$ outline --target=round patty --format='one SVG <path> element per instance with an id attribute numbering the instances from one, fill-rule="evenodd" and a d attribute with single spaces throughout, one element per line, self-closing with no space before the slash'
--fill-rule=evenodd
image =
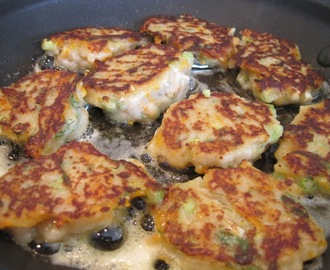
<path id="1" fill-rule="evenodd" d="M 165 114 L 160 128 L 156 131 L 155 135 L 147 147 L 147 150 L 151 156 L 161 162 L 165 162 L 175 168 L 182 169 L 192 165 L 195 166 L 195 171 L 199 173 L 203 173 L 210 167 L 231 167 L 238 166 L 244 159 L 252 161 L 258 158 L 268 145 L 276 142 L 281 135 L 283 129 L 276 118 L 276 113 L 273 106 L 254 101 L 248 101 L 234 94 L 203 91 L 205 92 L 192 95 L 187 99 L 172 105 Z"/>

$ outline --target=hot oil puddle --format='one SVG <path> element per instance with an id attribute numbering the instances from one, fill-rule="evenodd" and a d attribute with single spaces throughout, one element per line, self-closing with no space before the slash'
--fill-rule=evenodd
<path id="1" fill-rule="evenodd" d="M 146 232 L 139 224 L 141 220 L 142 216 L 140 215 L 131 220 L 125 222 L 122 227 L 124 231 L 124 237 L 122 246 L 110 251 L 100 251 L 91 246 L 87 234 L 73 237 L 68 237 L 62 245 L 62 247 L 58 253 L 54 254 L 51 258 L 52 263 L 62 265 L 68 265 L 71 267 L 93 270 L 110 270 L 147 269 L 153 269 L 153 266 L 162 252 L 161 246 L 154 240 L 152 232 Z M 171 269 L 177 269 L 172 265 Z"/>
<path id="2" fill-rule="evenodd" d="M 9 169 L 13 167 L 18 163 L 23 161 L 26 159 L 23 155 L 23 148 L 18 145 L 4 138 L 3 138 L 1 139 L 0 140 L 0 176 L 4 175 Z"/>

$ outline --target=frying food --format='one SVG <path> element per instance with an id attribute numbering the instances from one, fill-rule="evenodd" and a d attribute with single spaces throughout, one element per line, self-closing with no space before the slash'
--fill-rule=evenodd
<path id="1" fill-rule="evenodd" d="M 8 233 L 25 249 L 47 258 L 50 263 L 87 270 L 129 269 L 181 270 L 220 269 L 258 270 L 305 269 L 307 265 L 322 264 L 321 254 L 327 249 L 328 225 L 326 234 L 297 200 L 303 201 L 322 227 L 329 219 L 326 212 L 330 201 L 324 196 L 301 196 L 307 194 L 330 195 L 329 160 L 329 115 L 330 101 L 324 99 L 327 89 L 319 90 L 325 78 L 302 60 L 298 46 L 292 42 L 271 35 L 246 29 L 241 32 L 241 40 L 234 36 L 235 29 L 184 14 L 177 17 L 155 16 L 145 20 L 139 33 L 121 28 L 84 27 L 61 32 L 43 39 L 42 46 L 45 54 L 38 59 L 34 73 L 0 90 L 0 152 L 2 148 L 0 187 L 0 234 Z M 299 113 L 288 127 L 299 106 L 284 106 L 288 104 L 309 104 L 320 93 L 318 104 L 302 106 Z M 269 174 L 275 161 L 273 154 L 280 140 L 274 174 Z M 24 145 L 29 160 L 21 156 L 21 149 L 14 144 Z M 263 171 L 253 168 L 252 163 Z"/>
<path id="2" fill-rule="evenodd" d="M 128 52 L 102 62 L 98 62 L 94 72 L 91 72 L 83 78 L 78 87 L 87 93 L 85 100 L 92 105 L 101 108 L 110 118 L 119 122 L 131 124 L 135 122 L 144 123 L 155 120 L 163 112 L 167 109 L 169 105 L 186 97 L 189 88 L 190 74 L 193 61 L 193 56 L 189 53 L 181 52 L 171 47 L 163 45 L 150 45 L 134 50 Z"/>
<path id="3" fill-rule="evenodd" d="M 85 28 L 78 28 L 54 34 L 42 40 L 42 48 L 48 56 L 53 56 L 55 61 L 55 66 L 64 68 L 71 71 L 78 71 L 86 69 L 93 69 L 95 60 L 99 60 L 101 61 L 142 45 L 146 42 L 139 33 L 127 29 L 117 28 L 103 28 L 87 27 Z"/>
<path id="4" fill-rule="evenodd" d="M 76 84 L 79 80 L 79 76 L 71 72 L 55 70 L 48 70 L 38 73 L 32 74 L 25 77 L 8 87 L 1 89 L 0 94 L 0 134 L 19 144 L 24 145 L 26 154 L 33 157 L 50 154 L 54 152 L 66 142 L 78 137 L 84 133 L 88 124 L 88 113 L 84 107 L 85 103 L 83 98 L 85 93 L 76 89 Z"/>
<path id="5" fill-rule="evenodd" d="M 298 185 L 302 187 L 304 193 L 309 194 L 323 194 L 330 195 L 330 105 L 330 100 L 326 99 L 316 104 L 301 106 L 299 112 L 287 128 L 279 142 L 279 149 L 274 153 L 277 163 L 274 167 L 275 175 L 280 178 L 289 177 L 295 180 Z"/>
<path id="6" fill-rule="evenodd" d="M 213 67 L 220 67 L 226 69 L 229 67 L 229 60 L 236 52 L 236 46 L 239 38 L 233 37 L 235 30 L 236 29 L 217 25 L 206 20 L 200 19 L 187 14 L 185 14 L 178 17 L 162 16 L 155 16 L 150 18 L 145 21 L 140 30 L 142 33 L 146 33 L 154 37 L 155 44 L 164 43 L 175 47 L 179 50 L 193 52 L 198 61 L 203 64 Z"/>
<path id="7" fill-rule="evenodd" d="M 147 202 L 156 203 L 160 190 L 159 184 L 149 176 L 143 166 L 139 162 L 135 163 L 123 160 L 118 161 L 112 160 L 97 150 L 91 143 L 72 141 L 51 155 L 27 161 L 13 168 L 6 174 L 0 178 L 0 228 L 11 228 L 16 241 L 22 243 L 28 243 L 32 240 L 54 242 L 62 240 L 66 235 L 80 233 L 105 226 L 112 222 L 117 211 L 128 206 L 130 200 L 136 197 L 146 197 Z"/>
<path id="8" fill-rule="evenodd" d="M 323 231 L 308 214 L 304 207 L 294 200 L 283 183 L 252 167 L 249 162 L 244 161 L 239 168 L 211 169 L 206 172 L 203 179 L 201 177 L 184 183 L 178 183 L 171 186 L 162 203 L 154 209 L 155 225 L 169 251 L 180 263 L 182 269 L 303 269 L 303 262 L 322 254 L 325 250 L 327 245 Z"/>
<path id="9" fill-rule="evenodd" d="M 252 30 L 246 29 L 241 32 L 242 38 L 242 43 L 238 48 L 237 54 L 233 57 L 236 67 L 240 68 L 237 80 L 243 89 L 252 91 L 253 95 L 260 100 L 267 103 L 271 103 L 277 106 L 291 104 L 309 104 L 318 93 L 325 78 L 308 64 L 302 61 L 298 47 L 293 43 L 283 39 L 278 38 L 268 33 L 259 33 Z"/>
<path id="10" fill-rule="evenodd" d="M 234 94 L 211 92 L 207 90 L 202 93 L 194 94 L 187 99 L 172 105 L 165 113 L 160 127 L 147 147 L 148 153 L 157 160 L 165 162 L 171 166 L 180 169 L 193 165 L 197 173 L 204 173 L 208 168 L 215 167 L 220 167 L 224 168 L 237 166 L 245 159 L 252 161 L 258 158 L 268 145 L 276 142 L 282 134 L 283 129 L 276 117 L 276 112 L 273 106 L 253 101 L 248 101 Z"/>

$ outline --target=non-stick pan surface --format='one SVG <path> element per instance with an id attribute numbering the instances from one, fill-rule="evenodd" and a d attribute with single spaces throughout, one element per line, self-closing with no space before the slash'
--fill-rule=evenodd
<path id="1" fill-rule="evenodd" d="M 320 50 L 330 44 L 330 0 L 324 0 L 271 0 L 188 0 L 184 1 L 176 0 L 157 1 L 139 0 L 56 0 L 52 1 L 22 0 L 0 0 L 0 87 L 8 85 L 32 70 L 32 65 L 42 53 L 40 49 L 40 42 L 42 38 L 52 33 L 76 27 L 91 26 L 103 26 L 108 27 L 115 26 L 129 28 L 134 30 L 138 28 L 143 20 L 152 15 L 176 15 L 187 13 L 223 25 L 235 27 L 238 31 L 244 28 L 250 28 L 260 31 L 266 31 L 293 41 L 299 45 L 303 59 L 321 71 L 330 80 L 330 68 L 324 68 L 317 64 L 317 55 Z M 41 259 L 26 252 L 0 235 L 0 270 L 69 269 L 64 267 L 49 265 Z M 330 250 L 325 256 L 324 269 L 330 269 Z"/>

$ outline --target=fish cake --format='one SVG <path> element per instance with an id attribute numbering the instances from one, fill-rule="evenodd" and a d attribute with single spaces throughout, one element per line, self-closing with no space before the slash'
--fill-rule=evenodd
<path id="1" fill-rule="evenodd" d="M 56 151 L 60 146 L 66 142 L 82 135 L 87 128 L 88 122 L 88 113 L 84 107 L 86 103 L 83 98 L 85 94 L 76 88 L 76 84 L 80 78 L 77 74 L 65 71 L 55 70 L 48 70 L 29 75 L 23 78 L 9 86 L 0 90 L 0 134 L 17 143 L 25 146 L 25 153 L 30 156 L 35 157 L 42 155 L 47 155 Z"/>
<path id="2" fill-rule="evenodd" d="M 250 90 L 256 98 L 264 102 L 273 104 L 278 106 L 290 104 L 309 104 L 318 93 L 324 81 L 324 77 L 317 71 L 308 64 L 301 60 L 301 56 L 297 45 L 289 41 L 274 36 L 268 33 L 259 33 L 252 30 L 246 29 L 241 31 L 242 43 L 238 48 L 237 54 L 233 57 L 235 64 L 240 70 L 236 80 L 241 85 L 244 90 Z"/>
<path id="3" fill-rule="evenodd" d="M 165 45 L 150 45 L 123 54 L 103 62 L 98 62 L 95 71 L 91 72 L 84 77 L 79 84 L 78 87 L 87 92 L 85 99 L 91 105 L 102 109 L 110 119 L 123 123 L 127 123 L 131 125 L 136 122 L 143 123 L 155 120 L 159 115 L 167 109 L 169 105 L 186 97 L 187 92 L 190 88 L 189 83 L 193 57 L 191 53 L 180 52 L 176 49 Z"/>
<path id="4" fill-rule="evenodd" d="M 230 66 L 229 60 L 236 52 L 236 46 L 238 42 L 238 38 L 234 37 L 235 29 L 223 26 L 216 25 L 216 24 L 187 14 L 183 14 L 178 17 L 162 16 L 157 16 L 151 17 L 144 22 L 140 30 L 142 33 L 146 33 L 154 37 L 155 43 L 163 43 L 168 44 L 177 48 L 180 50 L 193 52 L 198 61 L 203 64 L 213 67 L 218 67 L 226 69 Z"/>
<path id="5" fill-rule="evenodd" d="M 84 28 L 78 28 L 57 33 L 43 39 L 41 45 L 46 55 L 54 57 L 55 62 L 55 66 L 63 68 L 72 71 L 88 70 L 93 69 L 95 60 L 103 61 L 108 58 L 119 54 L 125 51 L 144 45 L 146 42 L 139 33 L 127 29 L 119 28 L 86 27 Z"/>
<path id="6" fill-rule="evenodd" d="M 27 243 L 32 240 L 55 242 L 70 234 L 76 234 L 104 226 L 113 220 L 115 212 L 128 206 L 129 200 L 135 197 L 146 197 L 146 201 L 151 203 L 156 201 L 161 191 L 160 187 L 154 179 L 149 176 L 141 163 L 122 160 L 116 161 L 109 158 L 97 150 L 92 144 L 85 142 L 79 142 L 74 140 L 61 148 L 51 155 L 29 160 L 11 169 L 0 178 L 0 228 L 6 228 L 12 230 L 14 237 L 24 233 L 24 237 L 18 237 L 18 241 Z"/>
<path id="7" fill-rule="evenodd" d="M 180 262 L 181 269 L 285 269 L 303 269 L 303 263 L 320 255 L 326 250 L 327 244 L 323 229 L 309 216 L 305 208 L 293 199 L 289 191 L 290 183 L 285 184 L 251 166 L 249 162 L 244 161 L 239 168 L 211 169 L 206 172 L 203 178 L 199 177 L 193 180 L 183 183 L 177 183 L 171 186 L 165 196 L 163 202 L 154 209 L 155 226 L 160 235 L 161 239 L 174 260 Z"/>
<path id="8" fill-rule="evenodd" d="M 274 171 L 276 176 L 281 178 L 290 177 L 302 188 L 302 192 L 306 194 L 319 194 L 330 195 L 330 100 L 326 99 L 316 104 L 301 106 L 299 112 L 284 132 L 283 136 L 279 142 L 279 147 L 274 155 L 277 161 L 274 167 Z"/>
<path id="9" fill-rule="evenodd" d="M 160 162 L 165 162 L 174 168 L 183 169 L 189 166 L 194 166 L 197 173 L 204 173 L 209 167 L 232 167 L 237 166 L 245 159 L 253 161 L 259 157 L 269 144 L 275 143 L 282 134 L 283 129 L 276 117 L 276 111 L 272 105 L 268 105 L 255 101 L 248 101 L 234 94 L 228 93 L 211 92 L 208 90 L 192 95 L 187 99 L 172 105 L 166 112 L 161 125 L 150 142 L 147 147 L 147 151 L 152 157 Z"/>

